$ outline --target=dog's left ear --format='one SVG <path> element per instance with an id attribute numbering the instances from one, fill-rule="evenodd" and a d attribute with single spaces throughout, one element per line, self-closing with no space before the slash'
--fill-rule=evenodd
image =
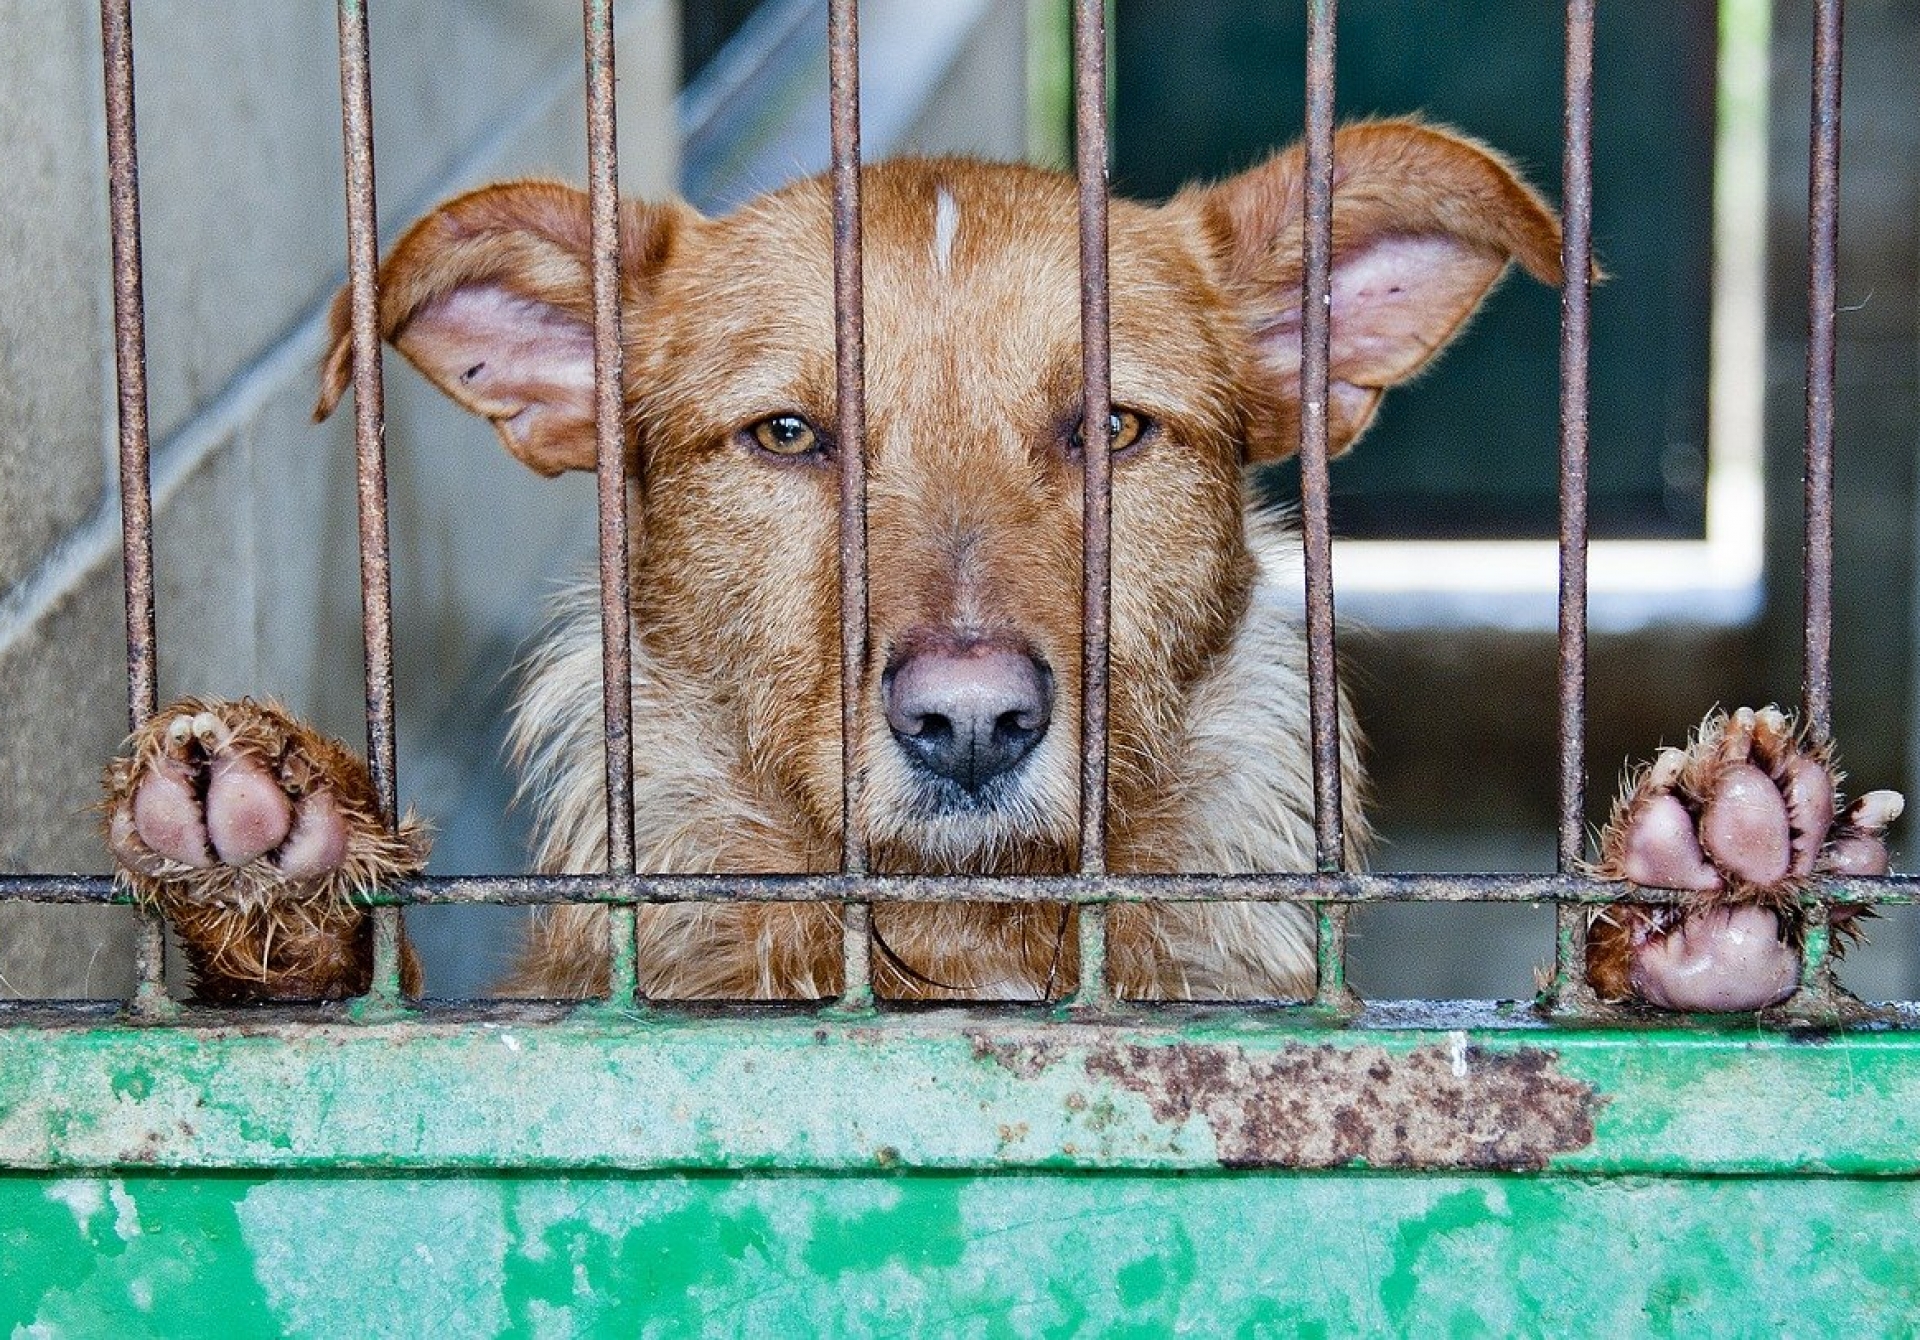
<path id="1" fill-rule="evenodd" d="M 1417 374 L 1454 336 L 1514 259 L 1546 284 L 1561 282 L 1560 228 L 1554 213 L 1500 156 L 1465 137 L 1409 120 L 1359 124 L 1340 131 L 1335 141 L 1329 417 L 1329 451 L 1343 451 L 1368 427 L 1384 390 Z M 1261 374 L 1284 410 L 1276 420 L 1249 426 L 1249 454 L 1255 461 L 1279 459 L 1297 448 L 1303 258 L 1304 154 L 1298 145 L 1240 176 L 1176 199 L 1175 207 L 1197 207 L 1229 295 L 1255 339 Z"/>

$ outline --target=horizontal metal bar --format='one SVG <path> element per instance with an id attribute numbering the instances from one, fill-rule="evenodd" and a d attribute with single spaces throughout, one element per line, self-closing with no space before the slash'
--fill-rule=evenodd
<path id="1" fill-rule="evenodd" d="M 1056 903 L 1253 902 L 1364 904 L 1404 903 L 1609 904 L 1623 901 L 1655 906 L 1684 903 L 1691 895 L 1575 876 L 1518 874 L 1281 874 L 1044 876 L 651 875 L 481 876 L 421 877 L 363 895 L 367 905 L 621 905 L 696 902 Z M 0 901 L 63 904 L 130 903 L 131 895 L 107 876 L 0 875 Z M 1920 903 L 1920 874 L 1817 882 L 1802 895 L 1802 904 L 1905 905 Z"/>

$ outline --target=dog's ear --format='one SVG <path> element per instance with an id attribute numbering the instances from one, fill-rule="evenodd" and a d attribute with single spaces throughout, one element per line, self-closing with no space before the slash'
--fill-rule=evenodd
<path id="1" fill-rule="evenodd" d="M 586 195 L 575 188 L 549 182 L 517 182 L 490 186 L 451 200 L 412 226 L 393 248 L 380 270 L 380 332 L 455 402 L 492 422 L 510 452 L 542 475 L 595 468 L 590 214 Z M 628 201 L 620 209 L 624 309 L 631 313 L 664 263 L 676 228 L 698 216 L 681 204 L 650 205 Z M 331 414 L 351 381 L 350 296 L 343 290 L 332 305 L 330 351 L 323 366 L 316 420 Z"/>
<path id="2" fill-rule="evenodd" d="M 1413 121 L 1397 120 L 1352 125 L 1336 135 L 1332 246 L 1329 450 L 1343 451 L 1366 429 L 1386 388 L 1414 376 L 1449 342 L 1514 259 L 1546 284 L 1561 282 L 1560 227 L 1554 214 L 1502 157 L 1465 137 Z M 1303 257 L 1304 153 L 1299 145 L 1224 183 L 1194 191 L 1175 204 L 1197 207 L 1230 299 L 1255 337 L 1262 377 L 1285 411 L 1272 423 L 1250 426 L 1249 452 L 1254 460 L 1278 459 L 1297 448 Z"/>

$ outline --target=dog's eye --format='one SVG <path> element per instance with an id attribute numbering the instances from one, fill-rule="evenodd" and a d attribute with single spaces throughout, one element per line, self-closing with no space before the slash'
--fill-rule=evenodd
<path id="1" fill-rule="evenodd" d="M 781 414 L 755 423 L 747 431 L 756 446 L 770 453 L 785 457 L 799 457 L 819 451 L 821 445 L 820 438 L 813 426 L 799 415 Z"/>
<path id="2" fill-rule="evenodd" d="M 1119 454 L 1134 445 L 1146 434 L 1151 422 L 1143 416 L 1129 409 L 1114 406 L 1109 417 L 1109 454 Z M 1073 434 L 1073 446 L 1076 451 L 1084 450 L 1084 426 L 1076 425 Z"/>

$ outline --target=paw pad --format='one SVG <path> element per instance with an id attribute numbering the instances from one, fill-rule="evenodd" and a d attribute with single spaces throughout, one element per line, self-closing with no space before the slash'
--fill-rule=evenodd
<path id="1" fill-rule="evenodd" d="M 246 700 L 214 703 L 186 700 L 157 715 L 129 740 L 128 756 L 114 761 L 107 773 L 106 836 L 115 856 L 129 876 L 152 880 L 197 881 L 203 891 L 245 891 L 244 887 L 371 873 L 398 853 L 400 866 L 418 865 L 410 849 L 378 822 L 376 802 L 363 764 L 342 746 L 315 733 L 273 705 Z"/>
<path id="2" fill-rule="evenodd" d="M 1795 906 L 1801 889 L 1816 876 L 1869 876 L 1887 873 L 1886 830 L 1904 806 L 1898 792 L 1873 791 L 1842 809 L 1838 773 L 1828 749 L 1808 742 L 1788 715 L 1770 707 L 1710 716 L 1685 749 L 1668 748 L 1626 783 L 1601 838 L 1597 874 L 1647 887 L 1679 890 L 1689 895 L 1683 908 L 1616 904 L 1598 913 L 1589 933 L 1589 979 L 1604 998 L 1641 1000 L 1665 1008 L 1732 1011 L 1763 1008 L 1786 998 L 1798 985 L 1800 920 Z"/>
<path id="3" fill-rule="evenodd" d="M 370 979 L 370 922 L 350 893 L 420 870 L 426 857 L 426 835 L 411 818 L 395 832 L 384 825 L 365 765 L 350 750 L 305 726 L 271 704 L 244 699 L 232 702 L 184 701 L 158 714 L 129 739 L 127 750 L 106 771 L 105 834 L 122 876 L 140 900 L 167 913 L 186 951 L 196 995 L 204 1001 L 339 997 L 364 992 Z M 417 968 L 403 952 L 403 970 L 417 986 Z"/>

